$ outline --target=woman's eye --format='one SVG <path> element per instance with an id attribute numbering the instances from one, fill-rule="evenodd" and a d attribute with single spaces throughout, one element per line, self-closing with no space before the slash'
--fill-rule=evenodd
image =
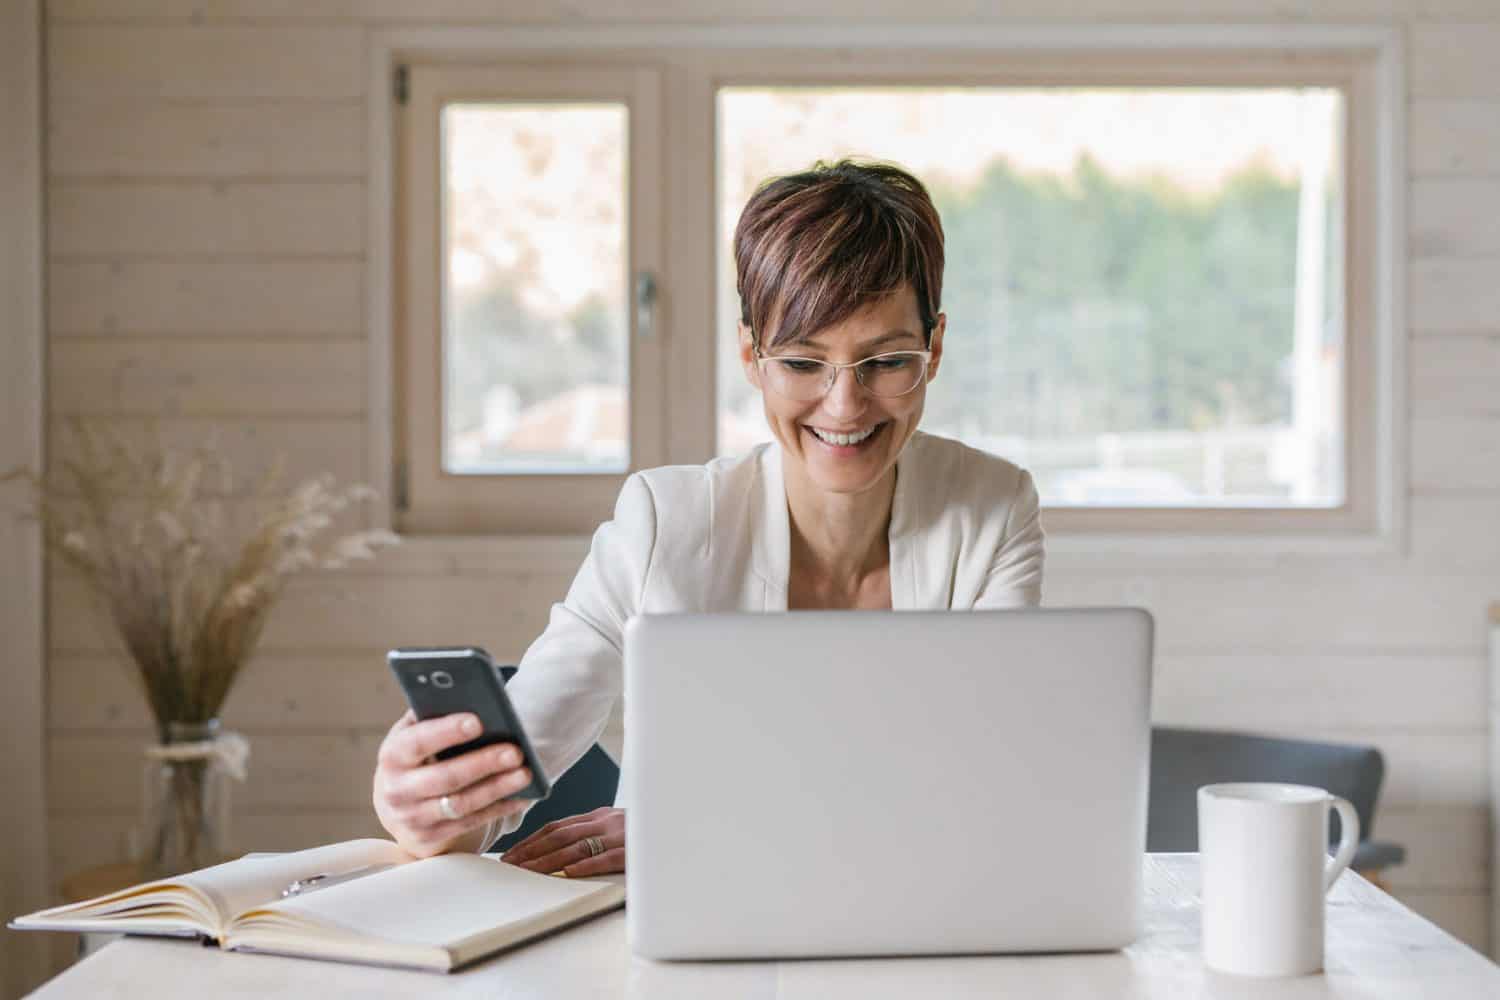
<path id="1" fill-rule="evenodd" d="M 889 357 L 869 359 L 863 363 L 872 371 L 890 371 L 899 370 L 907 366 L 910 362 L 908 358 L 903 356 Z"/>
<path id="2" fill-rule="evenodd" d="M 803 359 L 781 359 L 780 363 L 784 369 L 790 372 L 800 374 L 809 374 L 817 371 L 822 367 L 821 362 Z"/>

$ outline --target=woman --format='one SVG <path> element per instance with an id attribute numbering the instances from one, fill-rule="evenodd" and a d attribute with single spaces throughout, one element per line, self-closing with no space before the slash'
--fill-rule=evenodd
<path id="1" fill-rule="evenodd" d="M 1044 554 L 1037 495 L 1029 474 L 1006 461 L 942 438 L 917 433 L 927 390 L 941 363 L 946 317 L 939 310 L 944 258 L 941 222 L 921 182 L 895 166 L 842 162 L 770 181 L 755 192 L 737 224 L 734 245 L 741 305 L 740 356 L 747 378 L 760 392 L 775 441 L 738 457 L 635 473 L 624 483 L 613 520 L 602 525 L 564 602 L 554 606 L 548 628 L 526 653 L 508 689 L 549 774 L 559 776 L 597 741 L 620 760 L 623 626 L 634 613 L 836 608 L 959 609 L 1037 604 Z M 531 781 L 514 746 L 492 747 L 433 764 L 431 754 L 473 737 L 478 722 L 466 715 L 416 722 L 408 712 L 382 742 L 374 783 L 376 813 L 398 843 L 415 855 L 479 850 L 518 824 L 527 803 L 500 801 Z M 504 856 L 527 869 L 579 877 L 625 870 L 624 810 L 610 807 L 548 825 Z M 628 803 L 629 761 L 625 761 L 619 802 Z"/>

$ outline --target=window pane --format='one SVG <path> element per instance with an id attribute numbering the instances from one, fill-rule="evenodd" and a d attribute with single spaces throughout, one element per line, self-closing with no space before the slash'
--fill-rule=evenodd
<path id="1" fill-rule="evenodd" d="M 628 464 L 627 401 L 628 352 L 627 273 L 627 109 L 621 104 L 461 104 L 446 105 L 442 114 L 443 228 L 443 468 L 451 474 L 622 472 Z"/>
<path id="2" fill-rule="evenodd" d="M 1344 499 L 1342 96 L 1328 89 L 798 88 L 725 88 L 719 92 L 719 449 L 727 455 L 768 437 L 758 397 L 747 383 L 734 351 L 737 310 L 730 236 L 744 203 L 763 178 L 850 154 L 894 160 L 927 182 L 944 220 L 948 254 L 942 306 L 948 317 L 944 365 L 928 396 L 922 428 L 962 439 L 1031 468 L 1047 505 L 1309 507 L 1338 506 Z"/>

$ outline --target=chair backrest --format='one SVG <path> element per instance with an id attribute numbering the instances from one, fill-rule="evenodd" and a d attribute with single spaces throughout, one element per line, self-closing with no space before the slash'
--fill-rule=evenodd
<path id="1" fill-rule="evenodd" d="M 584 756 L 561 776 L 554 776 L 551 792 L 548 797 L 530 808 L 518 830 L 500 838 L 485 850 L 502 852 L 552 821 L 588 812 L 599 807 L 614 804 L 619 778 L 619 767 L 596 743 Z M 518 669 L 510 664 L 498 667 L 503 679 L 508 681 Z"/>
<path id="2" fill-rule="evenodd" d="M 1153 727 L 1146 850 L 1153 852 L 1190 852 L 1198 850 L 1196 790 L 1203 785 L 1223 782 L 1274 781 L 1317 786 L 1350 801 L 1360 818 L 1362 840 L 1369 840 L 1373 832 L 1374 814 L 1384 768 L 1382 756 L 1376 747 L 1269 737 L 1237 732 Z M 1340 834 L 1337 814 L 1330 821 L 1330 843 L 1336 843 Z"/>

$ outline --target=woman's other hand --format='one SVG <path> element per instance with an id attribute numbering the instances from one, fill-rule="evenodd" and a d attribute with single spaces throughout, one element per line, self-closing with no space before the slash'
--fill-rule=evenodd
<path id="1" fill-rule="evenodd" d="M 475 852 L 488 845 L 477 844 L 482 831 L 491 821 L 522 810 L 529 804 L 524 800 L 503 800 L 531 783 L 531 771 L 522 765 L 522 753 L 513 743 L 492 744 L 440 762 L 433 757 L 437 752 L 467 742 L 480 733 L 479 719 L 471 713 L 458 713 L 420 722 L 409 709 L 394 725 L 380 745 L 373 783 L 373 802 L 378 819 L 404 851 L 418 857 L 428 857 L 459 848 Z"/>
<path id="2" fill-rule="evenodd" d="M 625 811 L 617 808 L 602 807 L 586 814 L 572 816 L 548 824 L 504 853 L 502 860 L 532 871 L 550 874 L 560 872 L 569 877 L 583 877 L 625 872 Z"/>

